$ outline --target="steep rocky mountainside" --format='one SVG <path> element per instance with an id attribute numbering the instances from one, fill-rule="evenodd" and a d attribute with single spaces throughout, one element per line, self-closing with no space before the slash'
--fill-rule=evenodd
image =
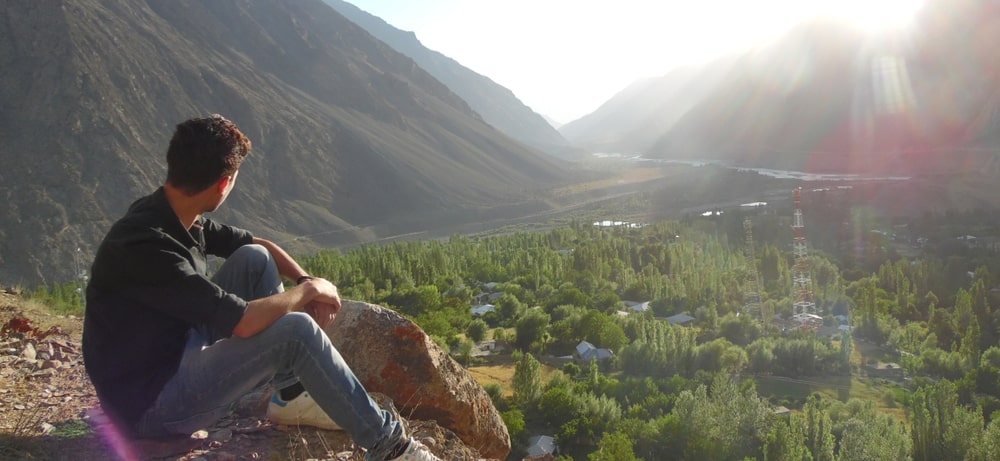
<path id="1" fill-rule="evenodd" d="M 410 57 L 421 67 L 465 100 L 484 120 L 509 136 L 527 145 L 551 154 L 563 157 L 571 157 L 575 155 L 567 140 L 541 116 L 525 105 L 508 89 L 499 85 L 487 77 L 470 70 L 454 60 L 438 52 L 424 47 L 413 32 L 402 31 L 388 24 L 380 18 L 373 16 L 351 4 L 341 0 L 323 0 L 340 13 L 398 51 Z"/>
<path id="2" fill-rule="evenodd" d="M 570 140 L 610 151 L 673 159 L 717 159 L 739 165 L 830 172 L 917 174 L 929 172 L 998 171 L 996 140 L 1000 138 L 1000 55 L 993 49 L 1000 40 L 1000 2 L 929 0 L 910 28 L 895 33 L 867 34 L 845 23 L 818 19 L 799 25 L 780 38 L 732 61 L 729 57 L 694 73 L 682 69 L 621 93 L 596 112 L 559 130 Z"/>
<path id="3" fill-rule="evenodd" d="M 398 53 L 319 0 L 73 0 L 11 0 L 0 6 L 0 151 L 0 281 L 7 284 L 65 281 L 85 265 L 106 229 L 134 199 L 158 186 L 165 176 L 164 153 L 174 125 L 190 117 L 220 113 L 235 121 L 254 143 L 254 150 L 241 172 L 239 185 L 218 217 L 297 248 L 363 241 L 494 215 L 544 208 L 541 190 L 565 182 L 568 166 L 512 140 L 485 122 L 465 102 L 409 58 Z"/>

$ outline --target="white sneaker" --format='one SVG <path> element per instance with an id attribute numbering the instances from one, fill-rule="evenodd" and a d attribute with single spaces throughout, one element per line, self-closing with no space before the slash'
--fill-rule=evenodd
<path id="1" fill-rule="evenodd" d="M 435 455 L 424 445 L 415 439 L 411 438 L 409 445 L 403 454 L 398 457 L 392 459 L 391 461 L 443 461 Z"/>
<path id="2" fill-rule="evenodd" d="M 300 426 L 311 426 L 329 430 L 343 430 L 322 409 L 312 398 L 307 390 L 288 402 L 280 398 L 279 392 L 274 393 L 268 405 L 267 415 L 271 422 L 279 425 Z"/>

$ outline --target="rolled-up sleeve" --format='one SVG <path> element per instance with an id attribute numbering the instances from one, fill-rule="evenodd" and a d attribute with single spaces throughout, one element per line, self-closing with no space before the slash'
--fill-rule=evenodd
<path id="1" fill-rule="evenodd" d="M 225 337 L 231 336 L 233 330 L 242 318 L 247 308 L 248 303 L 237 296 L 224 291 L 205 277 L 198 274 L 189 274 L 171 282 L 158 285 L 135 286 L 125 296 L 156 310 L 190 323 L 206 325 Z"/>
<path id="2" fill-rule="evenodd" d="M 240 247 L 252 243 L 253 239 L 253 235 L 248 231 L 243 229 L 217 223 L 209 219 L 205 219 L 202 225 L 205 238 L 206 252 L 219 257 L 227 258 Z"/>

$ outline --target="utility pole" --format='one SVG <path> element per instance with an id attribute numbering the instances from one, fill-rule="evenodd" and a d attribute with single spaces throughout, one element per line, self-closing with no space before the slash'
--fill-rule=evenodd
<path id="1" fill-rule="evenodd" d="M 762 303 L 760 286 L 752 234 L 752 221 L 750 217 L 746 217 L 743 224 L 745 232 L 745 246 L 744 253 L 746 277 L 744 288 L 744 302 L 745 300 L 744 312 L 759 320 L 763 325 L 768 326 L 770 323 L 770 316 L 765 310 Z"/>
<path id="2" fill-rule="evenodd" d="M 794 190 L 794 221 L 792 227 L 794 233 L 793 242 L 794 264 L 792 271 L 793 287 L 793 311 L 795 319 L 803 326 L 817 327 L 816 308 L 813 298 L 811 277 L 805 233 L 801 203 L 801 187 Z"/>
<path id="3" fill-rule="evenodd" d="M 86 302 L 86 298 L 83 292 L 87 284 L 89 278 L 86 270 L 81 268 L 80 258 L 82 258 L 82 249 L 79 246 L 74 253 L 74 274 L 75 278 L 79 283 L 75 290 L 79 294 L 81 295 L 81 303 L 85 306 Z"/>

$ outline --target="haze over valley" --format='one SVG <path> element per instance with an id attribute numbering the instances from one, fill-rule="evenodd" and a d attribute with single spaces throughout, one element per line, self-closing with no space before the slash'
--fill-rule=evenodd
<path id="1" fill-rule="evenodd" d="M 708 161 L 735 168 L 769 168 L 804 172 L 907 176 L 870 201 L 888 213 L 997 208 L 992 186 L 997 175 L 1000 134 L 1000 58 L 991 47 L 1000 41 L 998 2 L 927 0 L 907 28 L 878 34 L 838 20 L 810 20 L 788 28 L 762 44 L 633 81 L 591 112 L 556 128 L 510 89 L 437 50 L 426 48 L 415 35 L 341 0 L 309 1 L 84 0 L 52 3 L 7 2 L 0 25 L 0 104 L 4 109 L 0 129 L 0 194 L 0 282 L 11 286 L 61 283 L 79 276 L 78 260 L 89 261 L 101 236 L 132 200 L 163 183 L 165 146 L 175 124 L 189 117 L 218 112 L 235 121 L 254 142 L 254 151 L 241 173 L 241 184 L 218 216 L 304 253 L 324 248 L 487 231 L 511 225 L 544 226 L 573 216 L 597 219 L 667 219 L 718 205 L 754 202 L 767 192 L 784 198 L 799 182 L 756 177 L 741 182 L 713 167 L 595 157 L 596 152 L 663 161 Z"/>

